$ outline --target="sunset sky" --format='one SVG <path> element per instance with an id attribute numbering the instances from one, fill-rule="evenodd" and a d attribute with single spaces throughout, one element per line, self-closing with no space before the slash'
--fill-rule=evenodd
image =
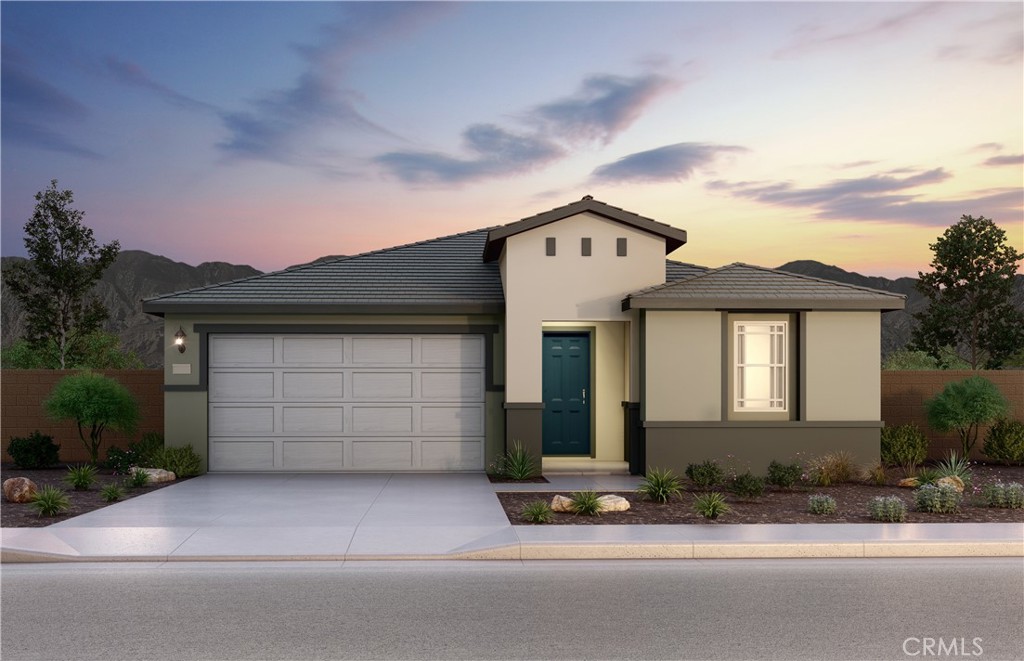
<path id="1" fill-rule="evenodd" d="M 2 33 L 2 255 L 23 255 L 22 227 L 32 211 L 34 194 L 55 178 L 74 194 L 97 238 L 193 264 L 217 259 L 270 271 L 330 254 L 350 254 L 518 220 L 589 195 L 688 231 L 690 241 L 672 257 L 710 267 L 738 261 L 774 267 L 794 259 L 815 259 L 868 275 L 913 276 L 931 260 L 928 245 L 963 214 L 991 217 L 1024 250 L 1024 4 L 1012 3 L 594 3 L 73 3 L 1 3 Z"/>

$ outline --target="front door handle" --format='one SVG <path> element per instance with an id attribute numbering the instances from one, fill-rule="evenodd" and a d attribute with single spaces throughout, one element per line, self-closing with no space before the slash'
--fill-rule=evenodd
<path id="1" fill-rule="evenodd" d="M 582 391 L 582 403 L 585 404 L 586 402 L 586 388 L 583 388 Z"/>

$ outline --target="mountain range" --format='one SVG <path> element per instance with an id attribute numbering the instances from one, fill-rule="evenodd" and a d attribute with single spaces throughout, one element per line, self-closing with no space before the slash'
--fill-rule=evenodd
<path id="1" fill-rule="evenodd" d="M 249 266 L 217 262 L 207 262 L 193 266 L 143 251 L 125 249 L 104 274 L 95 291 L 110 313 L 105 329 L 118 335 L 124 347 L 135 352 L 148 367 L 162 366 L 163 355 L 162 320 L 142 313 L 140 301 L 151 296 L 257 275 L 261 272 Z M 907 296 L 906 309 L 882 314 L 881 345 L 882 357 L 905 346 L 910 339 L 914 313 L 924 310 L 928 302 L 915 288 L 916 279 L 907 277 L 892 280 L 882 277 L 869 277 L 811 260 L 801 260 L 787 263 L 777 268 L 784 271 L 902 294 Z M 7 347 L 24 333 L 24 313 L 18 301 L 10 296 L 0 295 L 0 342 Z M 1015 277 L 1014 304 L 1024 309 L 1024 274 Z M 0 261 L 0 269 L 5 270 L 23 257 L 2 257 Z M 329 257 L 323 257 L 313 261 L 317 263 Z"/>

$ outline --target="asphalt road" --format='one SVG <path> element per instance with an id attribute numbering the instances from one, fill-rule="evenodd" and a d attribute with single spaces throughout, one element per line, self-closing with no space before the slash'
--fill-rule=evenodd
<path id="1" fill-rule="evenodd" d="M 188 659 L 928 659 L 941 658 L 1024 659 L 1024 560 L 962 558 L 906 560 L 748 560 L 694 561 L 391 563 L 172 563 L 161 565 L 4 565 L 0 570 L 0 654 L 4 661 L 96 659 Z"/>

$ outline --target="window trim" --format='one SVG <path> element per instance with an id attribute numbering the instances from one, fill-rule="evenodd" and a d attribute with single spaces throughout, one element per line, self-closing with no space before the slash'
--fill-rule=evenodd
<path id="1" fill-rule="evenodd" d="M 791 403 L 789 394 L 791 359 L 789 355 L 789 324 L 787 320 L 734 320 L 731 329 L 733 348 L 732 368 L 733 375 L 732 410 L 737 414 L 752 413 L 789 413 Z M 746 398 L 744 390 L 748 382 L 744 376 L 744 371 L 754 367 L 768 369 L 768 400 Z M 755 335 L 768 336 L 769 354 L 767 363 L 746 363 L 746 337 Z"/>
<path id="2" fill-rule="evenodd" d="M 802 314 L 794 311 L 732 311 L 722 310 L 721 341 L 722 356 L 721 363 L 721 421 L 726 422 L 732 421 L 753 422 L 772 421 L 779 422 L 803 420 L 804 412 L 803 390 L 801 382 L 805 377 L 803 369 L 803 343 L 800 337 Z M 785 411 L 768 409 L 749 410 L 736 407 L 737 376 L 735 366 L 736 342 L 734 330 L 737 322 L 741 324 L 777 323 L 786 322 L 787 333 L 786 342 L 786 369 L 785 373 L 786 389 Z"/>

